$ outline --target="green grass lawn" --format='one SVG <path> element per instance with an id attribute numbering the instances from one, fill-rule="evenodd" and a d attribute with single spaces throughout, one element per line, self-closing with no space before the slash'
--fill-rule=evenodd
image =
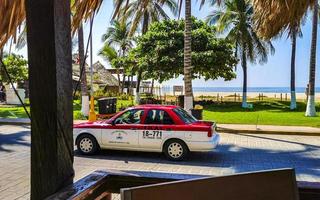
<path id="1" fill-rule="evenodd" d="M 23 107 L 19 106 L 12 106 L 0 105 L 0 118 L 27 118 L 27 115 L 24 110 Z M 73 116 L 74 114 L 74 119 L 87 119 L 81 115 L 81 105 L 80 100 L 75 100 L 73 104 L 73 110 L 74 108 Z M 117 108 L 119 109 L 122 107 L 127 107 L 132 105 L 132 100 L 117 100 Z M 96 112 L 98 112 L 98 108 L 97 104 L 95 104 L 96 110 Z M 28 112 L 30 110 L 29 106 L 27 105 Z"/>
<path id="2" fill-rule="evenodd" d="M 320 116 L 314 117 L 306 117 L 304 116 L 306 104 L 299 101 L 297 110 L 293 111 L 289 109 L 290 102 L 271 101 L 267 102 L 253 102 L 253 109 L 245 109 L 241 108 L 241 103 L 226 103 L 204 106 L 204 120 L 212 120 L 218 123 L 235 124 L 248 124 L 271 125 L 277 125 L 300 126 L 305 126 L 320 127 Z M 318 114 L 320 111 L 320 106 L 318 103 L 317 108 Z"/>
<path id="3" fill-rule="evenodd" d="M 241 103 L 225 103 L 217 104 L 215 103 L 211 105 L 204 106 L 204 120 L 210 120 L 215 121 L 218 123 L 241 124 L 249 124 L 272 125 L 307 126 L 320 127 L 320 104 L 317 105 L 318 117 L 304 117 L 305 106 L 306 107 L 305 103 L 299 102 L 298 105 L 298 109 L 295 111 L 291 111 L 289 108 L 289 102 L 272 101 L 264 102 L 260 102 L 256 101 L 258 102 L 253 102 L 253 109 L 241 109 Z M 0 117 L 9 118 L 26 118 L 27 116 L 24 111 L 22 107 L 4 107 L 3 104 L 0 108 Z M 81 105 L 79 99 L 74 102 L 74 119 L 85 119 L 81 114 Z M 117 100 L 117 108 L 123 107 L 127 107 L 132 105 L 132 100 Z M 96 104 L 96 112 L 98 110 Z"/>

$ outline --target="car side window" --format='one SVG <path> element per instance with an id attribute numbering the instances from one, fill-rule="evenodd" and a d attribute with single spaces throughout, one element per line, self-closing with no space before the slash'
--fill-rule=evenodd
<path id="1" fill-rule="evenodd" d="M 170 116 L 166 111 L 162 110 L 149 110 L 147 114 L 147 116 L 145 120 L 145 124 L 165 124 L 167 125 L 174 124 L 174 122 Z"/>
<path id="2" fill-rule="evenodd" d="M 116 119 L 115 120 L 115 124 L 140 124 L 141 122 L 142 117 L 144 113 L 144 110 L 140 109 L 133 109 L 125 112 L 120 116 Z"/>

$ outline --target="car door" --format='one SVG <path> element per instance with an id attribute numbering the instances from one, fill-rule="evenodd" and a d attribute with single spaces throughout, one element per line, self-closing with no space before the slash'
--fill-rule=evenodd
<path id="1" fill-rule="evenodd" d="M 148 109 L 146 115 L 143 125 L 143 130 L 139 130 L 139 144 L 140 148 L 142 148 L 160 150 L 164 140 L 169 137 L 174 133 L 175 126 L 176 126 L 173 120 L 167 111 L 159 109 Z"/>
<path id="2" fill-rule="evenodd" d="M 138 144 L 139 136 L 138 129 L 141 128 L 141 120 L 144 114 L 144 109 L 131 109 L 127 111 L 126 111 L 121 115 L 114 120 L 113 124 L 108 127 L 102 131 L 102 140 L 104 147 L 119 148 L 135 148 L 139 147 L 139 142 Z"/>

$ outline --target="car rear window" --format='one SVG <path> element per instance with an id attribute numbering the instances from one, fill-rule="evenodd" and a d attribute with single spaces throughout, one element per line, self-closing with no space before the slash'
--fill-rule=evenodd
<path id="1" fill-rule="evenodd" d="M 176 108 L 172 110 L 178 115 L 181 120 L 188 124 L 191 123 L 198 121 L 191 115 L 183 109 L 181 108 Z"/>

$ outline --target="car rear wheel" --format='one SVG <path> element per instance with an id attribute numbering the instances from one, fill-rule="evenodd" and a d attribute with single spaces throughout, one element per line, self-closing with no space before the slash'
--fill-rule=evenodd
<path id="1" fill-rule="evenodd" d="M 84 134 L 79 137 L 77 141 L 77 148 L 80 152 L 82 154 L 87 155 L 91 155 L 97 152 L 98 148 L 98 144 L 95 138 L 92 136 L 88 134 Z"/>
<path id="2" fill-rule="evenodd" d="M 167 158 L 171 160 L 177 161 L 185 159 L 189 152 L 187 145 L 182 141 L 177 139 L 172 139 L 165 143 L 164 148 L 164 152 Z"/>

